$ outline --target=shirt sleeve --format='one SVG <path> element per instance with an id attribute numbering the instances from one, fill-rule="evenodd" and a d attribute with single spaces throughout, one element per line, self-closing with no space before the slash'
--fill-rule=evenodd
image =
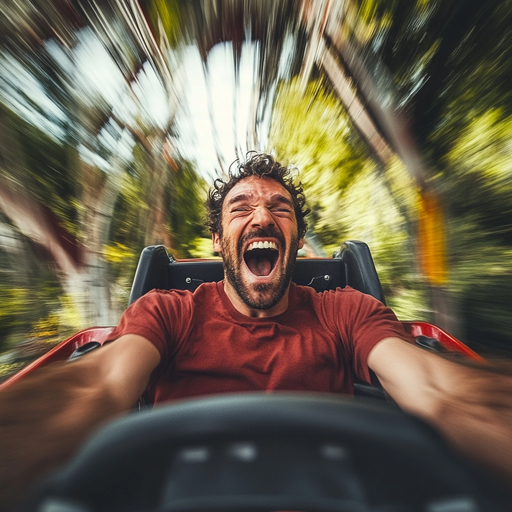
<path id="1" fill-rule="evenodd" d="M 412 337 L 405 331 L 401 323 L 392 310 L 373 297 L 346 287 L 338 297 L 337 310 L 342 313 L 338 315 L 338 327 L 343 343 L 348 345 L 347 347 L 352 359 L 353 370 L 356 378 L 371 384 L 371 373 L 367 363 L 368 357 L 372 349 L 382 340 L 389 337 L 396 337 L 409 342 L 413 341 Z"/>
<path id="2" fill-rule="evenodd" d="M 121 318 L 118 325 L 108 337 L 107 342 L 115 340 L 126 334 L 134 334 L 142 336 L 150 341 L 159 351 L 163 362 L 173 356 L 185 337 L 190 326 L 192 306 L 192 296 L 191 292 L 175 291 L 152 290 L 138 299 L 126 309 Z"/>

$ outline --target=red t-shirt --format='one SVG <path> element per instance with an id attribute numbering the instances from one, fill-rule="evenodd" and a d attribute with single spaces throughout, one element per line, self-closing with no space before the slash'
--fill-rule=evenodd
<path id="1" fill-rule="evenodd" d="M 374 298 L 349 288 L 317 293 L 311 288 L 291 284 L 288 309 L 285 313 L 269 318 L 252 318 L 239 313 L 228 299 L 222 282 L 203 284 L 194 292 L 174 290 L 170 291 L 153 290 L 139 299 L 126 310 L 109 340 L 114 340 L 124 334 L 138 334 L 150 340 L 161 353 L 161 362 L 152 374 L 149 387 L 150 396 L 157 402 L 209 394 L 232 392 L 285 390 L 331 392 L 352 394 L 354 379 L 370 383 L 370 373 L 366 360 L 371 350 L 378 342 L 387 337 L 409 338 L 391 310 Z"/>

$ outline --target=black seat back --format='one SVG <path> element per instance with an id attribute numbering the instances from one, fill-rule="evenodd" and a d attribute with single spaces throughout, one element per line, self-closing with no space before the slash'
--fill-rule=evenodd
<path id="1" fill-rule="evenodd" d="M 318 292 L 341 287 L 350 286 L 364 293 L 370 294 L 384 303 L 384 298 L 379 279 L 377 275 L 371 254 L 366 243 L 358 241 L 348 241 L 343 243 L 339 251 L 331 258 L 297 259 L 292 278 L 296 284 L 312 286 Z M 194 291 L 202 282 L 221 281 L 224 277 L 222 260 L 177 261 L 168 253 L 163 245 L 145 247 L 141 255 L 130 294 L 130 304 L 152 289 L 177 289 Z"/>

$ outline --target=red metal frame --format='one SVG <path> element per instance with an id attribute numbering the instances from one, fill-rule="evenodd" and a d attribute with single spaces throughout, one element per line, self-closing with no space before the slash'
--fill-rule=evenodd
<path id="1" fill-rule="evenodd" d="M 444 348 L 451 352 L 456 352 L 461 353 L 473 360 L 481 362 L 485 362 L 485 359 L 469 348 L 463 343 L 439 327 L 426 322 L 416 321 L 404 321 L 406 322 L 401 322 L 407 332 L 415 337 L 422 335 L 437 339 L 442 344 Z"/>
<path id="2" fill-rule="evenodd" d="M 29 373 L 36 369 L 51 363 L 68 359 L 76 349 L 91 341 L 95 341 L 103 344 L 109 334 L 113 331 L 114 327 L 97 327 L 85 329 L 73 335 L 56 346 L 45 354 L 26 366 L 17 373 L 9 378 L 0 385 L 0 391 L 4 388 L 22 378 Z"/>

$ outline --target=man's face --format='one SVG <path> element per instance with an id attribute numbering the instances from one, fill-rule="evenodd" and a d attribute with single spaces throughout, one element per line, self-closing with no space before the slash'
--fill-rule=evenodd
<path id="1" fill-rule="evenodd" d="M 272 179 L 254 176 L 240 181 L 227 195 L 224 201 L 222 211 L 222 238 L 218 233 L 213 234 L 214 249 L 222 254 L 226 278 L 243 302 L 250 308 L 261 310 L 272 309 L 283 297 L 289 284 L 297 252 L 303 245 L 303 239 L 298 239 L 297 222 L 290 194 L 282 185 Z"/>

